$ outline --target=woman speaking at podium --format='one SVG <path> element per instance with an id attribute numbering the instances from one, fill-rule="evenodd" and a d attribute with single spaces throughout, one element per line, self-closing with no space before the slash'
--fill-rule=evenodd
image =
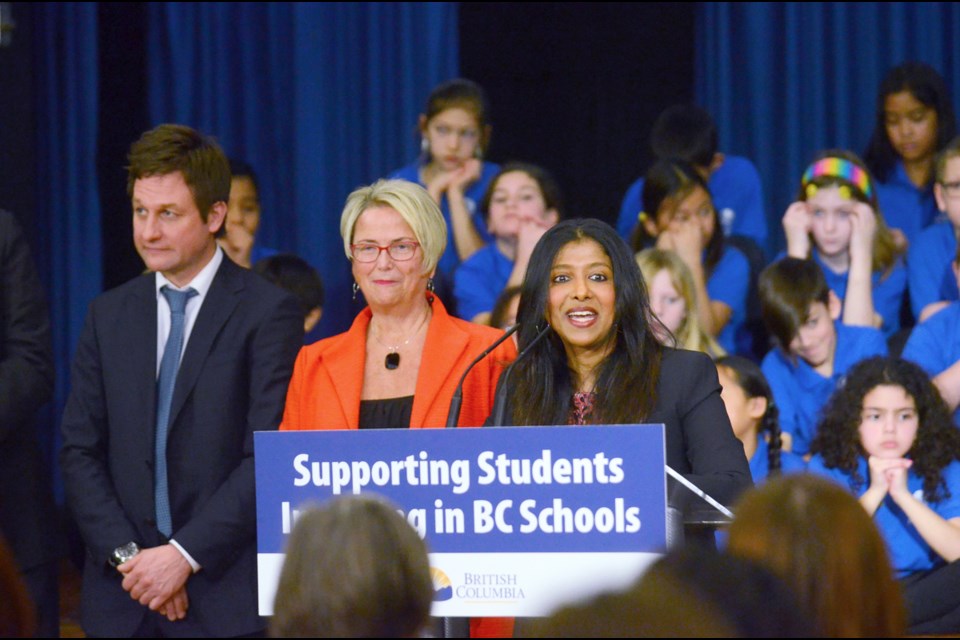
<path id="1" fill-rule="evenodd" d="M 533 251 L 522 287 L 518 314 L 520 355 L 509 375 L 501 377 L 497 397 L 507 399 L 494 413 L 493 424 L 522 425 L 556 425 L 663 423 L 665 427 L 666 463 L 720 503 L 728 505 L 753 482 L 742 445 L 734 434 L 722 400 L 716 369 L 709 357 L 702 353 L 661 346 L 651 325 L 657 321 L 650 308 L 642 275 L 626 244 L 608 224 L 594 219 L 573 219 L 562 222 L 546 232 Z"/>

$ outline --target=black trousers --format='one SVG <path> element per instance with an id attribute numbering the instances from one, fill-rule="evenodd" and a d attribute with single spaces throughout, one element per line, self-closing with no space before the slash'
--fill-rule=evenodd
<path id="1" fill-rule="evenodd" d="M 908 631 L 911 635 L 928 634 L 953 634 L 960 633 L 960 560 L 928 571 L 915 573 L 901 580 L 908 609 L 909 617 Z"/>

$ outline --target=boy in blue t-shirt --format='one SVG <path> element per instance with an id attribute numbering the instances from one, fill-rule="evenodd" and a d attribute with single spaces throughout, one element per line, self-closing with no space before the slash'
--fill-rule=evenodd
<path id="1" fill-rule="evenodd" d="M 867 357 L 887 354 L 887 343 L 879 329 L 844 325 L 838 321 L 841 309 L 840 301 L 828 287 L 821 268 L 813 260 L 785 257 L 763 269 L 758 282 L 762 318 L 767 329 L 778 345 L 763 358 L 761 368 L 769 383 L 780 414 L 780 426 L 785 435 L 784 448 L 801 455 L 807 455 L 821 410 L 846 373 L 854 364 Z M 787 435 L 791 442 L 788 448 Z"/>
<path id="2" fill-rule="evenodd" d="M 960 136 L 947 144 L 937 158 L 935 167 L 936 179 L 933 192 L 939 209 L 948 220 L 933 224 L 922 231 L 910 245 L 907 262 L 908 270 L 908 285 L 911 308 L 918 323 L 922 323 L 952 302 L 960 299 L 960 289 L 952 273 L 951 262 L 957 250 L 957 239 L 960 234 Z"/>
<path id="3" fill-rule="evenodd" d="M 960 426 L 960 301 L 954 301 L 923 322 L 913 328 L 901 356 L 916 363 L 928 374 L 953 413 L 954 423 Z M 955 280 L 960 288 L 960 246 L 951 265 Z M 953 205 L 960 207 L 960 202 Z M 960 164 L 960 156 L 956 161 Z M 960 193 L 956 199 L 960 201 Z"/>
<path id="4" fill-rule="evenodd" d="M 680 159 L 692 164 L 707 183 L 725 235 L 744 236 L 751 239 L 767 255 L 768 228 L 763 206 L 763 194 L 760 176 L 752 161 L 744 157 L 728 155 L 718 152 L 718 137 L 715 122 L 708 112 L 696 105 L 679 104 L 666 108 L 654 123 L 650 136 L 650 144 L 657 159 Z M 644 181 L 642 176 L 629 187 L 623 199 L 617 222 L 617 231 L 628 241 L 642 211 L 641 197 Z"/>

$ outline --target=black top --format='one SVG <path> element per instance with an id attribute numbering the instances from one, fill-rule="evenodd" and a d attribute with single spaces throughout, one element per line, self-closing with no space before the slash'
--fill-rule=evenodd
<path id="1" fill-rule="evenodd" d="M 374 400 L 361 400 L 360 404 L 359 429 L 409 428 L 412 410 L 414 395 L 402 397 Z"/>

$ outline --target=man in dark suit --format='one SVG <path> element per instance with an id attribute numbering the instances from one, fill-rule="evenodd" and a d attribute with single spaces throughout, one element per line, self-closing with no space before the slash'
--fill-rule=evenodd
<path id="1" fill-rule="evenodd" d="M 63 416 L 61 461 L 67 498 L 87 547 L 81 598 L 81 615 L 85 633 L 98 636 L 192 637 L 264 635 L 265 621 L 258 616 L 253 431 L 278 428 L 294 359 L 303 339 L 302 318 L 296 298 L 229 260 L 215 242 L 225 220 L 231 176 L 227 159 L 215 142 L 182 125 L 159 125 L 135 142 L 128 157 L 128 192 L 132 199 L 134 244 L 150 272 L 98 297 L 91 304 L 73 363 L 71 393 Z"/>
<path id="2" fill-rule="evenodd" d="M 0 210 L 0 535 L 7 541 L 37 609 L 37 635 L 41 637 L 59 636 L 57 564 L 63 552 L 58 534 L 57 515 L 48 467 L 40 454 L 35 422 L 37 411 L 53 396 L 54 372 L 48 311 L 41 284 L 33 263 L 28 244 L 15 218 L 11 213 Z"/>

